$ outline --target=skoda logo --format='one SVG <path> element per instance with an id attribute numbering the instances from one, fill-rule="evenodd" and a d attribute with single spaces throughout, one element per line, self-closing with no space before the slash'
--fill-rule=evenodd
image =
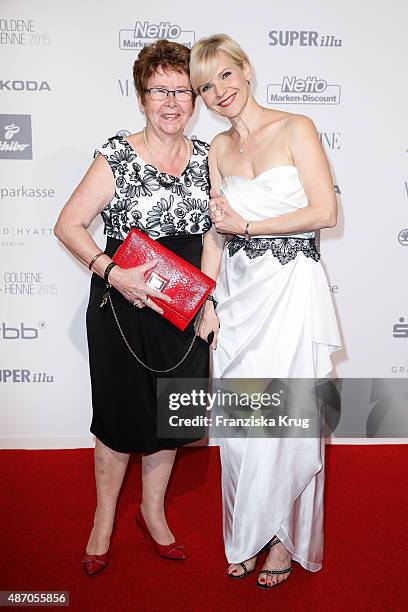
<path id="1" fill-rule="evenodd" d="M 408 229 L 404 229 L 400 231 L 398 235 L 398 240 L 400 244 L 404 246 L 408 246 Z"/>

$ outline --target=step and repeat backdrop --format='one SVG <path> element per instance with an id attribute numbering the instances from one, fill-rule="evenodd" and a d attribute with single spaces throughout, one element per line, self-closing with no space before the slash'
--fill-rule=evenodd
<path id="1" fill-rule="evenodd" d="M 54 0 L 1 0 L 0 17 L 0 445 L 4 448 L 61 448 L 91 446 L 95 443 L 89 431 L 91 405 L 85 325 L 90 275 L 55 238 L 52 230 L 60 210 L 91 163 L 95 148 L 120 131 L 130 134 L 143 128 L 131 76 L 132 63 L 143 46 L 163 37 L 192 46 L 200 37 L 223 31 L 237 40 L 249 54 L 255 75 L 251 86 L 257 99 L 263 106 L 312 116 L 331 165 L 340 211 L 338 226 L 320 233 L 322 258 L 340 323 L 344 349 L 335 355 L 335 376 L 345 379 L 388 379 L 390 385 L 408 379 L 408 191 L 406 109 L 408 90 L 405 74 L 408 6 L 405 0 L 349 2 L 330 0 L 289 0 L 280 3 L 258 0 L 250 3 L 239 0 L 230 5 L 210 0 L 203 5 L 184 2 L 135 3 L 129 0 Z M 209 142 L 227 124 L 210 116 L 200 102 L 186 132 Z M 370 383 L 362 395 L 347 393 L 347 413 L 362 415 L 371 402 L 384 399 L 384 392 L 373 393 Z M 98 245 L 105 247 L 100 217 L 90 227 Z M 348 427 L 336 431 L 333 438 L 343 442 Z"/>

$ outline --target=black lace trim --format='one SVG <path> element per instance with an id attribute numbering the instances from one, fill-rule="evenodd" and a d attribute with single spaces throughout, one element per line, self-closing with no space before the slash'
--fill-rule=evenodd
<path id="1" fill-rule="evenodd" d="M 239 236 L 235 236 L 227 245 L 230 258 L 242 248 L 250 260 L 261 256 L 270 249 L 279 262 L 283 265 L 296 258 L 298 252 L 302 252 L 307 257 L 319 262 L 320 256 L 316 246 L 315 238 L 282 237 L 254 238 L 247 240 Z"/>

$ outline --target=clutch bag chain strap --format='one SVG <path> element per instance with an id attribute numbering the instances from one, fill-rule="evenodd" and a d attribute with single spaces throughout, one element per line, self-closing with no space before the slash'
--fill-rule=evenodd
<path id="1" fill-rule="evenodd" d="M 202 306 L 199 311 L 194 327 L 194 336 L 186 352 L 180 360 L 172 367 L 165 369 L 156 369 L 149 366 L 141 360 L 139 356 L 134 351 L 130 345 L 124 333 L 119 321 L 111 296 L 110 291 L 108 291 L 108 297 L 117 326 L 126 346 L 132 355 L 137 361 L 141 365 L 152 372 L 161 374 L 171 372 L 180 366 L 186 359 L 192 350 L 196 340 L 198 331 L 203 317 L 205 302 Z"/>

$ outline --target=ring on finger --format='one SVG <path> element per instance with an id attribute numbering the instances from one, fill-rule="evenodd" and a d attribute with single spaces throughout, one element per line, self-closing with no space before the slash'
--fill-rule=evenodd
<path id="1" fill-rule="evenodd" d="M 140 301 L 142 301 L 142 303 L 146 305 L 149 299 L 149 296 L 146 296 L 146 298 Z"/>

